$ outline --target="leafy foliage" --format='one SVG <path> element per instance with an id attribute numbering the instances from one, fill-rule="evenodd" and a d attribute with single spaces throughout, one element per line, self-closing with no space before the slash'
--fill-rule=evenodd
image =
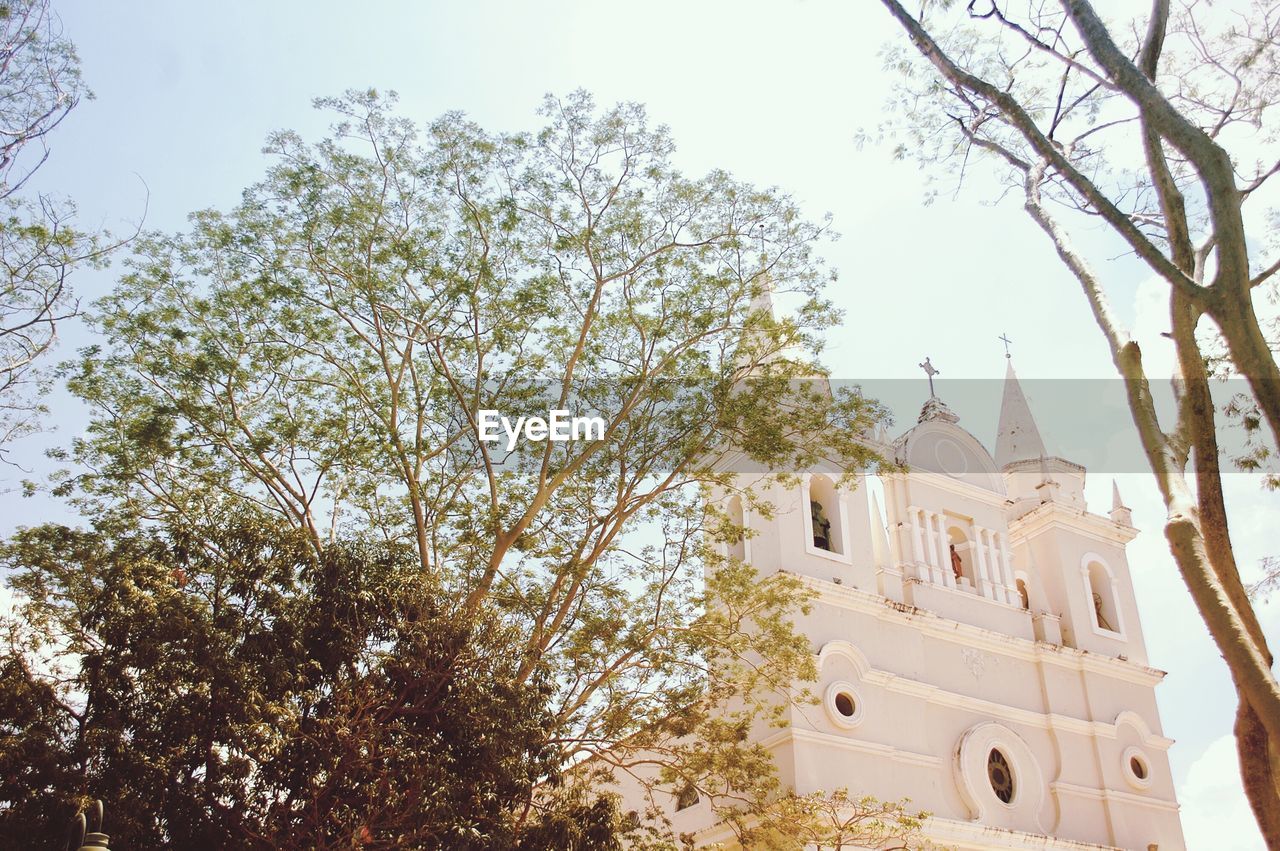
<path id="1" fill-rule="evenodd" d="M 853 797 L 843 788 L 830 793 L 816 793 L 802 796 L 784 795 L 753 818 L 730 821 L 740 844 L 745 848 L 763 847 L 780 851 L 802 851 L 809 848 L 832 849 L 874 848 L 883 851 L 910 851 L 934 847 L 920 835 L 928 813 L 911 811 L 908 801 L 885 802 L 869 796 Z"/>
<path id="2" fill-rule="evenodd" d="M 617 816 L 611 799 L 601 798 L 542 815 L 526 810 L 532 788 L 556 776 L 555 719 L 548 710 L 546 680 L 520 681 L 511 632 L 491 618 L 462 619 L 404 546 L 336 542 L 316 559 L 300 535 L 252 519 L 230 518 L 219 528 L 113 533 L 46 526 L 22 532 L 4 547 L 2 559 L 25 603 L 6 626 L 8 646 L 0 672 L 0 828 L 0 847 L 61 848 L 67 819 L 86 798 L 104 798 L 114 847 L 514 848 L 522 825 L 536 838 L 569 819 L 585 837 L 573 847 L 610 849 Z"/>
<path id="3" fill-rule="evenodd" d="M 808 222 L 785 195 L 748 186 L 720 171 L 690 179 L 672 168 L 670 136 L 632 103 L 600 111 L 583 92 L 544 102 L 545 128 L 534 134 L 492 134 L 454 113 L 422 129 L 394 112 L 395 97 L 358 91 L 317 104 L 338 116 L 330 136 L 313 145 L 286 131 L 269 140 L 272 165 L 234 211 L 195 213 L 189 232 L 140 238 L 125 277 L 92 317 L 107 343 L 83 353 L 69 384 L 95 410 L 88 437 L 74 448 L 83 471 L 60 486 L 95 516 L 205 526 L 228 511 L 272 519 L 294 529 L 317 559 L 343 537 L 373 537 L 412 549 L 421 572 L 466 622 L 488 612 L 521 638 L 510 651 L 515 685 L 544 684 L 555 730 L 556 765 L 626 766 L 641 758 L 738 806 L 774 793 L 777 782 L 766 754 L 748 743 L 744 730 L 777 720 L 813 667 L 811 649 L 789 620 L 805 595 L 785 574 L 766 577 L 724 555 L 719 544 L 739 536 L 717 504 L 739 470 L 795 470 L 822 462 L 842 474 L 876 461 L 862 439 L 883 411 L 858 393 L 831 394 L 814 361 L 821 333 L 839 319 L 820 293 L 831 276 L 815 252 L 827 226 Z M 605 419 L 604 439 L 507 445 L 479 440 L 478 412 L 493 409 L 513 419 L 554 409 Z M 780 320 L 766 306 L 771 298 L 788 299 L 790 317 Z"/>
<path id="4" fill-rule="evenodd" d="M 98 264 L 112 246 L 104 245 L 102 236 L 80 232 L 68 225 L 75 215 L 74 204 L 46 197 L 28 198 L 18 192 L 49 155 L 48 136 L 84 97 L 91 96 L 83 83 L 73 44 L 62 35 L 61 25 L 48 0 L 6 0 L 0 7 L 0 178 L 0 458 L 13 440 L 35 429 L 41 409 L 36 391 L 42 384 L 41 361 L 54 345 L 58 324 L 79 313 L 79 305 L 67 283 L 69 273 L 77 266 Z"/>

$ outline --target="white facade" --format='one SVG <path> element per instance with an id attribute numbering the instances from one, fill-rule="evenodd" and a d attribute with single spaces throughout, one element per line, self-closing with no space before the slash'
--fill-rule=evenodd
<path id="1" fill-rule="evenodd" d="M 927 402 L 916 426 L 880 450 L 907 463 L 909 473 L 889 475 L 842 491 L 818 470 L 803 474 L 799 487 L 763 491 L 776 510 L 774 518 L 744 517 L 753 534 L 736 551 L 764 573 L 782 570 L 803 577 L 816 593 L 812 611 L 797 622 L 818 655 L 820 706 L 791 709 L 790 727 L 768 734 L 783 782 L 799 794 L 842 788 L 888 800 L 910 797 L 912 808 L 930 811 L 929 838 L 956 849 L 1064 848 L 1184 849 L 1177 804 L 1153 690 L 1164 674 L 1149 667 L 1124 548 L 1137 533 L 1117 493 L 1109 514 L 1091 513 L 1083 501 L 1084 467 L 1048 457 L 1010 366 L 995 459 L 936 397 Z M 675 832 L 693 834 L 700 845 L 729 840 L 704 802 L 676 810 L 673 797 L 669 815 Z M 814 500 L 832 529 L 814 529 Z"/>

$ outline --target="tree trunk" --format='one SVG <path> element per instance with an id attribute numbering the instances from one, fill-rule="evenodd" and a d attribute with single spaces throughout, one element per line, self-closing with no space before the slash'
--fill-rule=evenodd
<path id="1" fill-rule="evenodd" d="M 1234 730 L 1243 786 L 1261 833 L 1269 849 L 1280 849 L 1280 792 L 1277 788 L 1277 749 L 1270 746 L 1270 740 L 1257 714 L 1241 695 Z"/>

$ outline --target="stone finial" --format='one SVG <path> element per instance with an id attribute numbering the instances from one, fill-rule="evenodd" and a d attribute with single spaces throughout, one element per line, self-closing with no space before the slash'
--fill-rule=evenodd
<path id="1" fill-rule="evenodd" d="M 1131 510 L 1124 504 L 1119 491 L 1117 482 L 1113 478 L 1113 502 L 1110 514 L 1111 519 L 1120 526 L 1133 527 Z"/>

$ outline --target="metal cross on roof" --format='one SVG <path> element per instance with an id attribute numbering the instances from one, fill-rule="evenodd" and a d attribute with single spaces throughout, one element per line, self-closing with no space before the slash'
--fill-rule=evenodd
<path id="1" fill-rule="evenodd" d="M 930 397 L 932 398 L 936 395 L 934 391 L 933 376 L 941 372 L 933 366 L 929 357 L 926 357 L 925 361 L 917 365 L 925 371 L 928 378 L 930 390 Z"/>
<path id="2" fill-rule="evenodd" d="M 1002 334 L 999 338 L 1004 344 L 1006 351 L 1006 358 L 1011 360 L 1011 355 L 1009 349 L 1009 347 L 1012 341 L 1008 338 L 1006 334 L 1002 333 Z"/>

